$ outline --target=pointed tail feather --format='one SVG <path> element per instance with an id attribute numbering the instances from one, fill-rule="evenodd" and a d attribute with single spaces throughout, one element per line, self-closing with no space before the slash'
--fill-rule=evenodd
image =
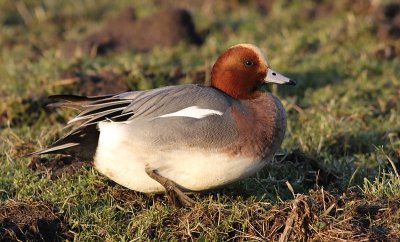
<path id="1" fill-rule="evenodd" d="M 58 153 L 56 152 L 62 150 L 79 145 L 79 143 L 67 143 L 65 144 L 56 146 L 52 146 L 42 150 L 33 152 L 26 155 L 27 156 L 41 155 L 43 154 Z"/>
<path id="2" fill-rule="evenodd" d="M 93 160 L 94 155 L 95 155 L 98 143 L 99 133 L 96 126 L 92 125 L 76 129 L 74 132 L 68 134 L 64 137 L 58 140 L 53 144 L 46 149 L 31 153 L 26 156 L 34 155 L 51 154 L 53 153 L 70 155 L 79 157 L 86 160 Z"/>
<path id="3" fill-rule="evenodd" d="M 95 97 L 90 96 L 86 96 L 66 95 L 54 95 L 47 97 L 51 100 L 56 102 L 52 103 L 51 103 L 46 106 L 49 107 L 55 108 L 62 107 L 66 107 L 81 110 L 81 111 L 85 109 L 85 105 L 95 101 L 102 100 L 113 96 L 113 95 L 93 96 Z"/>

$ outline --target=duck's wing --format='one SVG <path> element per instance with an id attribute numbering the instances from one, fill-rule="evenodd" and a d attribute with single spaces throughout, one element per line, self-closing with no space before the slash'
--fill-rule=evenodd
<path id="1" fill-rule="evenodd" d="M 63 95 L 57 95 L 48 97 L 56 102 L 48 105 L 51 107 L 66 107 L 80 110 L 80 113 L 74 118 L 68 122 L 68 127 L 74 125 L 78 125 L 76 128 L 47 148 L 28 155 L 38 155 L 50 153 L 58 153 L 74 155 L 82 157 L 86 159 L 91 159 L 95 153 L 99 136 L 97 124 L 104 121 L 115 122 L 128 122 L 135 119 L 149 119 L 157 117 L 181 116 L 190 114 L 199 117 L 210 114 L 210 112 L 221 113 L 225 111 L 229 105 L 230 99 L 228 96 L 213 88 L 199 85 L 190 84 L 190 85 L 173 86 L 160 88 L 147 91 L 135 91 L 114 95 L 87 97 L 83 96 Z"/>

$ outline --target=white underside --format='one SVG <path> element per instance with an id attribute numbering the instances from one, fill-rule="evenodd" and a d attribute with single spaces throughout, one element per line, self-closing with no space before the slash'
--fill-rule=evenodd
<path id="1" fill-rule="evenodd" d="M 121 124 L 115 123 L 104 122 L 99 124 L 100 130 L 100 134 L 97 152 L 95 158 L 95 166 L 97 170 L 114 181 L 130 189 L 142 192 L 165 192 L 164 187 L 147 175 L 145 171 L 146 165 L 155 170 L 161 175 L 175 182 L 185 190 L 190 191 L 200 191 L 215 188 L 238 180 L 249 176 L 260 170 L 265 164 L 265 160 L 264 162 L 239 156 L 234 157 L 212 151 L 208 151 L 197 149 L 166 150 L 156 149 L 159 148 L 146 143 L 139 139 L 125 134 Z"/>

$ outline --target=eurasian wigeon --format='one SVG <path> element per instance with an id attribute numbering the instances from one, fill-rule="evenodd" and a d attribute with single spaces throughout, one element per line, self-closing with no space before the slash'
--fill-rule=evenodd
<path id="1" fill-rule="evenodd" d="M 98 171 L 121 185 L 133 190 L 146 193 L 167 192 L 170 199 L 176 202 L 178 198 L 183 205 L 190 205 L 194 202 L 182 191 L 202 191 L 220 187 L 247 177 L 262 169 L 267 162 L 271 160 L 283 141 L 286 127 L 286 117 L 284 108 L 278 98 L 260 88 L 269 83 L 296 85 L 296 82 L 280 74 L 271 68 L 263 52 L 256 46 L 249 44 L 238 44 L 227 49 L 218 58 L 211 71 L 211 86 L 193 84 L 163 87 L 145 91 L 134 91 L 114 95 L 90 97 L 66 95 L 58 95 L 49 97 L 57 101 L 50 106 L 57 107 L 68 107 L 80 110 L 80 114 L 68 122 L 71 124 L 79 123 L 79 126 L 47 148 L 31 154 L 37 155 L 51 153 L 58 153 L 71 155 L 94 161 L 94 166 Z"/>

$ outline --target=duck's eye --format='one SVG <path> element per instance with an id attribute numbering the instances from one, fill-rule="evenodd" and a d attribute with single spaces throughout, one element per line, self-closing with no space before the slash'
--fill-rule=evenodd
<path id="1" fill-rule="evenodd" d="M 253 66 L 254 65 L 253 61 L 249 60 L 245 60 L 244 63 L 247 67 Z"/>

